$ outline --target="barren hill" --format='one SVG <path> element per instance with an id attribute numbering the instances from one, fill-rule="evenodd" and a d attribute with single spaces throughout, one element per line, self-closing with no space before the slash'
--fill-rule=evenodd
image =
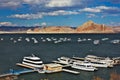
<path id="1" fill-rule="evenodd" d="M 85 23 L 81 26 L 80 26 L 76 29 L 78 33 L 113 33 L 114 32 L 112 28 L 104 25 L 102 24 L 97 24 L 92 21 L 89 21 Z"/>
<path id="2" fill-rule="evenodd" d="M 27 33 L 114 33 L 114 31 L 112 27 L 109 27 L 102 24 L 97 24 L 92 21 L 89 21 L 80 26 L 75 29 L 72 28 L 68 26 L 51 26 L 39 28 L 34 28 L 33 30 L 31 29 L 27 30 Z"/>
<path id="3" fill-rule="evenodd" d="M 113 27 L 113 29 L 116 33 L 120 33 L 120 26 L 116 26 L 118 27 Z"/>

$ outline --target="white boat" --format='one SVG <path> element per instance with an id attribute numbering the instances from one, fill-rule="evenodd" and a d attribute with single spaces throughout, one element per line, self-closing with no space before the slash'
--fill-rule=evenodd
<path id="1" fill-rule="evenodd" d="M 70 58 L 66 57 L 61 57 L 59 58 L 58 59 L 59 63 L 66 64 L 71 64 L 72 62 L 72 60 Z"/>
<path id="2" fill-rule="evenodd" d="M 24 64 L 28 66 L 31 66 L 37 68 L 41 68 L 45 65 L 43 65 L 43 60 L 42 62 L 40 58 L 35 56 L 36 55 L 31 55 L 33 56 L 25 57 L 24 56 L 23 60 L 22 64 Z"/>
<path id="3" fill-rule="evenodd" d="M 95 55 L 89 55 L 85 57 L 85 60 L 89 61 L 93 63 L 95 67 L 113 67 L 114 61 L 108 57 L 107 58 L 94 56 Z"/>
<path id="4" fill-rule="evenodd" d="M 92 66 L 97 67 L 109 67 L 108 64 L 104 63 L 95 62 L 91 62 L 92 64 Z"/>
<path id="5" fill-rule="evenodd" d="M 103 38 L 100 40 L 104 41 L 109 40 L 109 38 Z"/>
<path id="6" fill-rule="evenodd" d="M 119 44 L 120 42 L 120 40 L 112 40 L 111 43 L 115 44 Z"/>
<path id="7" fill-rule="evenodd" d="M 30 42 L 30 39 L 29 38 L 25 38 L 26 41 L 29 42 Z"/>
<path id="8" fill-rule="evenodd" d="M 94 40 L 93 43 L 94 44 L 96 45 L 100 43 L 100 41 L 98 40 Z"/>
<path id="9" fill-rule="evenodd" d="M 94 67 L 93 67 L 91 63 L 89 62 L 84 62 L 78 61 L 80 62 L 73 62 L 72 66 L 70 67 L 77 69 L 88 71 L 94 71 L 98 69 Z"/>

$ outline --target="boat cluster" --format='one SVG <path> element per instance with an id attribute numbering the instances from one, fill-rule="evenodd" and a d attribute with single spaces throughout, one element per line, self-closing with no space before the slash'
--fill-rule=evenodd
<path id="1" fill-rule="evenodd" d="M 104 57 L 99 57 L 92 55 L 87 55 L 85 58 L 75 57 L 70 58 L 66 57 L 61 57 L 57 59 L 59 60 L 53 62 L 64 64 L 69 65 L 73 68 L 83 70 L 89 71 L 93 71 L 98 70 L 99 67 L 107 67 L 105 68 L 109 67 L 113 67 L 113 66 L 118 64 L 120 60 L 120 58 L 114 59 L 116 58 L 112 59 L 114 58 Z"/>
<path id="2" fill-rule="evenodd" d="M 65 71 L 74 72 L 72 73 L 77 73 L 77 72 L 69 70 L 63 69 L 63 68 L 67 67 L 65 68 L 70 67 L 76 69 L 78 69 L 86 71 L 94 71 L 98 70 L 99 67 L 104 67 L 108 68 L 109 67 L 113 67 L 119 63 L 120 63 L 120 57 L 115 58 L 103 57 L 99 57 L 92 55 L 88 55 L 84 58 L 76 57 L 73 56 L 72 58 L 66 57 L 60 57 L 56 59 L 58 60 L 54 61 L 51 61 L 54 63 L 44 64 L 41 60 L 40 58 L 33 55 L 32 56 L 26 57 L 24 57 L 22 63 L 17 63 L 17 65 L 25 67 L 34 69 L 38 71 L 40 73 L 49 73 L 63 71 L 63 70 Z"/>
<path id="3" fill-rule="evenodd" d="M 33 43 L 46 42 L 52 42 L 56 44 L 57 43 L 69 42 L 74 41 L 72 38 L 66 37 L 62 37 L 58 38 L 54 37 L 42 37 L 38 38 L 32 37 L 28 37 L 22 38 L 24 37 L 20 37 L 16 38 L 10 38 L 9 40 L 14 42 L 15 43 L 23 41 L 30 42 L 32 41 Z M 97 39 L 87 38 L 81 38 L 79 37 L 75 39 L 78 43 L 87 42 L 85 41 L 90 41 L 94 44 L 96 45 L 99 44 L 104 41 L 108 41 L 113 44 L 120 44 L 120 39 L 115 39 L 111 40 L 108 38 Z M 0 41 L 3 41 L 4 39 L 5 38 L 0 38 Z"/>

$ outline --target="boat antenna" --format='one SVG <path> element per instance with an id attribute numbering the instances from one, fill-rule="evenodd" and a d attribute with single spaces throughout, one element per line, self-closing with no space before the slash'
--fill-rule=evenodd
<path id="1" fill-rule="evenodd" d="M 34 56 L 36 55 L 32 54 L 33 57 L 36 57 Z"/>

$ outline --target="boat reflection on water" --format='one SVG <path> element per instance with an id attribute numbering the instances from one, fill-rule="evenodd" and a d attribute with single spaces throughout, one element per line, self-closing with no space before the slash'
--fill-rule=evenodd
<path id="1" fill-rule="evenodd" d="M 115 72 L 114 72 L 110 74 L 110 80 L 120 80 L 120 74 L 118 74 Z"/>
<path id="2" fill-rule="evenodd" d="M 18 78 L 18 76 L 13 75 L 11 76 L 1 77 L 0 80 L 17 80 Z"/>
<path id="3" fill-rule="evenodd" d="M 108 80 L 120 80 L 120 74 L 116 73 L 117 72 L 112 72 L 110 75 L 110 79 Z M 98 76 L 94 76 L 93 79 L 94 80 L 107 80 Z"/>

